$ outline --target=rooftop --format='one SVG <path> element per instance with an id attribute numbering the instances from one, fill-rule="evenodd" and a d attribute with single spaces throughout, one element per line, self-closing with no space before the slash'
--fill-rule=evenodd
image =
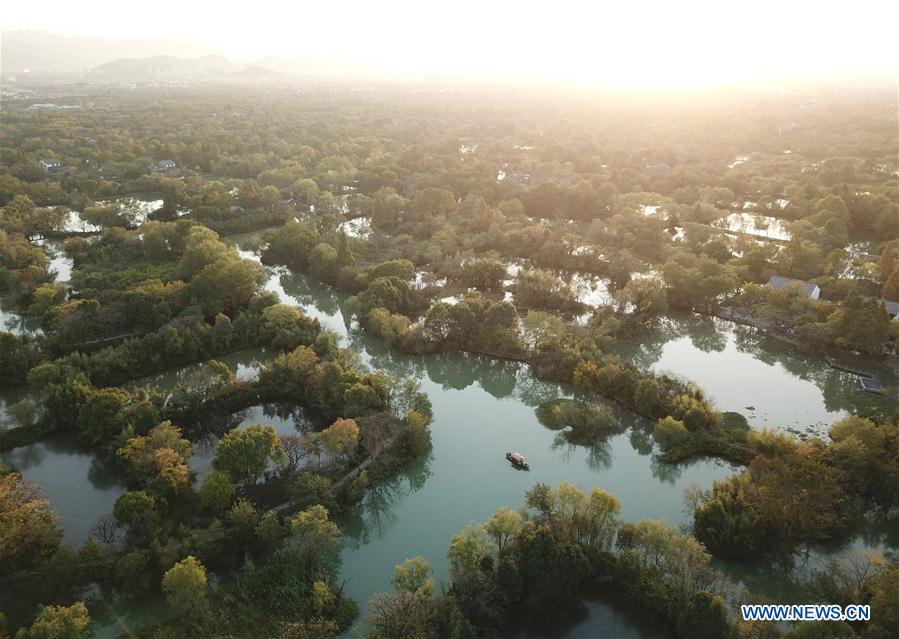
<path id="1" fill-rule="evenodd" d="M 861 390 L 869 392 L 880 392 L 884 387 L 878 378 L 866 377 L 859 377 L 859 386 Z"/>
<path id="2" fill-rule="evenodd" d="M 799 291 L 809 296 L 811 296 L 818 287 L 817 285 L 806 281 L 779 276 L 772 276 L 769 280 L 768 285 L 778 290 L 785 290 L 789 288 Z"/>

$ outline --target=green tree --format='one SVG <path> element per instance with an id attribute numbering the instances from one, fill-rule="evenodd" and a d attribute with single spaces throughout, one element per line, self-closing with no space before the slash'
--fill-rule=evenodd
<path id="1" fill-rule="evenodd" d="M 41 357 L 39 345 L 28 336 L 17 336 L 10 333 L 0 331 L 0 383 L 12 386 L 25 383 L 29 371 L 40 362 Z"/>
<path id="2" fill-rule="evenodd" d="M 127 425 L 126 408 L 131 398 L 128 392 L 119 388 L 102 388 L 95 390 L 89 394 L 78 412 L 77 423 L 78 428 L 84 438 L 91 443 L 97 445 L 107 445 L 120 435 Z"/>
<path id="3" fill-rule="evenodd" d="M 177 563 L 164 574 L 162 582 L 162 590 L 170 604 L 177 609 L 199 611 L 205 606 L 206 599 L 205 594 L 207 583 L 207 573 L 204 565 L 191 555 Z"/>
<path id="4" fill-rule="evenodd" d="M 578 545 L 556 540 L 548 527 L 543 525 L 530 528 L 520 535 L 515 546 L 515 555 L 528 596 L 536 601 L 562 601 L 574 596 L 577 589 L 590 572 L 589 560 Z"/>
<path id="5" fill-rule="evenodd" d="M 870 578 L 865 585 L 864 590 L 872 611 L 872 616 L 869 633 L 872 639 L 885 639 L 899 636 L 899 564 L 894 563 Z"/>
<path id="6" fill-rule="evenodd" d="M 689 637 L 694 636 L 706 639 L 736 639 L 735 627 L 730 623 L 728 606 L 721 597 L 705 591 L 700 591 L 692 594 L 685 609 L 681 611 L 677 622 L 678 634 L 682 637 Z"/>
<path id="7" fill-rule="evenodd" d="M 431 576 L 432 570 L 430 564 L 423 558 L 418 556 L 406 560 L 400 565 L 395 566 L 392 583 L 396 590 L 420 594 L 426 597 L 431 597 L 434 583 Z"/>
<path id="8" fill-rule="evenodd" d="M 229 475 L 225 472 L 213 470 L 208 473 L 204 478 L 200 490 L 200 497 L 204 508 L 211 513 L 218 514 L 224 511 L 228 506 L 235 493 L 236 489 Z"/>
<path id="9" fill-rule="evenodd" d="M 113 515 L 119 524 L 129 527 L 131 531 L 140 535 L 145 535 L 151 532 L 158 522 L 159 516 L 157 500 L 145 491 L 131 491 L 121 496 L 116 500 L 113 511 Z"/>
<path id="10" fill-rule="evenodd" d="M 658 317 L 665 314 L 668 309 L 668 303 L 666 291 L 662 284 L 654 279 L 644 278 L 630 279 L 625 285 L 615 293 L 614 300 L 619 313 L 630 313 L 634 321 L 641 323 Z"/>
<path id="11" fill-rule="evenodd" d="M 320 505 L 314 505 L 299 513 L 290 520 L 291 530 L 294 534 L 283 551 L 308 568 L 329 571 L 335 570 L 339 562 L 339 552 L 341 541 L 339 530 L 336 523 L 330 520 L 327 509 Z"/>
<path id="12" fill-rule="evenodd" d="M 283 264 L 292 269 L 302 271 L 306 269 L 309 263 L 308 259 L 312 250 L 320 241 L 320 237 L 317 231 L 307 224 L 299 222 L 289 222 L 275 232 L 267 233 L 265 238 L 268 242 L 268 246 L 263 253 L 263 261 L 267 264 Z"/>
<path id="13" fill-rule="evenodd" d="M 326 449 L 330 452 L 341 457 L 350 458 L 355 453 L 359 440 L 359 428 L 356 422 L 351 419 L 338 419 L 327 428 L 323 430 L 320 434 L 321 439 Z"/>
<path id="14" fill-rule="evenodd" d="M 327 508 L 337 508 L 335 497 L 331 489 L 332 481 L 327 477 L 311 472 L 304 472 L 299 474 L 291 489 L 291 497 L 298 508 L 305 508 L 317 504 L 323 505 Z"/>
<path id="15" fill-rule="evenodd" d="M 466 261 L 462 266 L 459 278 L 463 286 L 478 288 L 484 290 L 491 290 L 500 288 L 507 273 L 505 264 L 499 260 L 492 258 L 479 258 Z"/>
<path id="16" fill-rule="evenodd" d="M 896 272 L 896 259 L 894 246 L 893 242 L 886 242 L 877 263 L 877 270 L 879 274 L 879 282 L 883 288 Z"/>
<path id="17" fill-rule="evenodd" d="M 352 252 L 347 235 L 342 233 L 340 236 L 338 246 L 336 260 L 338 265 L 342 267 L 351 267 L 355 265 L 356 261 L 355 257 Z"/>
<path id="18" fill-rule="evenodd" d="M 413 263 L 406 259 L 395 259 L 382 262 L 368 269 L 366 273 L 369 282 L 373 282 L 378 278 L 395 277 L 405 282 L 414 278 L 415 274 L 415 267 Z"/>
<path id="19" fill-rule="evenodd" d="M 190 290 L 201 306 L 206 317 L 211 320 L 218 314 L 235 315 L 237 311 L 246 305 L 257 291 L 258 287 L 265 281 L 265 273 L 262 266 L 249 260 L 226 258 L 205 266 L 190 282 Z"/>
<path id="20" fill-rule="evenodd" d="M 502 552 L 507 543 L 517 535 L 521 530 L 523 526 L 523 520 L 520 514 L 505 506 L 498 509 L 494 515 L 486 522 L 484 527 L 487 534 L 493 541 L 499 551 Z"/>
<path id="21" fill-rule="evenodd" d="M 548 485 L 542 483 L 538 483 L 526 492 L 525 497 L 526 503 L 529 508 L 538 512 L 545 519 L 549 519 L 554 507 L 554 494 L 552 490 Z"/>
<path id="22" fill-rule="evenodd" d="M 899 269 L 896 269 L 883 286 L 883 295 L 885 299 L 893 301 L 899 300 Z"/>
<path id="23" fill-rule="evenodd" d="M 521 269 L 508 289 L 514 294 L 517 303 L 527 307 L 567 311 L 577 311 L 582 306 L 578 301 L 570 285 L 559 277 L 548 271 L 535 269 Z"/>
<path id="24" fill-rule="evenodd" d="M 486 531 L 482 525 L 473 523 L 460 533 L 451 538 L 448 554 L 450 562 L 451 574 L 458 575 L 477 569 L 481 559 L 491 553 L 491 544 Z"/>
<path id="25" fill-rule="evenodd" d="M 880 354 L 884 344 L 889 336 L 890 318 L 884 307 L 879 301 L 872 299 L 865 300 L 855 294 L 851 294 L 843 303 L 839 310 L 835 311 L 830 321 L 835 321 L 837 334 L 836 342 L 843 347 L 864 352 L 870 354 Z"/>
<path id="26" fill-rule="evenodd" d="M 270 465 L 280 462 L 284 455 L 279 438 L 273 427 L 256 424 L 245 428 L 236 428 L 228 432 L 216 445 L 213 461 L 213 467 L 228 474 L 231 478 L 245 486 L 254 486 Z"/>
<path id="27" fill-rule="evenodd" d="M 282 523 L 277 513 L 273 512 L 269 512 L 261 518 L 255 529 L 255 534 L 258 539 L 267 545 L 271 547 L 275 546 L 286 537 L 289 532 L 288 527 Z"/>
<path id="28" fill-rule="evenodd" d="M 91 620 L 84 602 L 78 602 L 70 606 L 44 606 L 35 620 L 29 628 L 21 631 L 17 635 L 17 639 L 86 639 L 91 636 L 90 628 Z"/>
<path id="29" fill-rule="evenodd" d="M 221 260 L 233 259 L 237 258 L 236 249 L 220 241 L 217 233 L 204 226 L 197 225 L 190 227 L 178 267 L 178 273 L 183 280 L 191 280 L 205 268 Z"/>
<path id="30" fill-rule="evenodd" d="M 379 277 L 371 282 L 368 287 L 358 298 L 362 315 L 376 308 L 384 308 L 393 313 L 398 313 L 408 315 L 413 315 L 420 306 L 420 300 L 407 281 L 395 276 Z"/>
<path id="31" fill-rule="evenodd" d="M 431 635 L 431 626 L 434 613 L 429 599 L 407 591 L 402 591 L 395 593 L 380 593 L 374 596 L 368 603 L 368 620 L 375 629 L 374 636 L 384 639 L 428 639 Z"/>
<path id="32" fill-rule="evenodd" d="M 673 306 L 684 308 L 709 309 L 717 301 L 737 288 L 737 282 L 730 268 L 705 255 L 697 256 L 691 253 L 680 252 L 675 254 L 666 261 L 662 269 L 667 289 L 668 302 Z"/>
<path id="33" fill-rule="evenodd" d="M 244 539 L 250 539 L 255 531 L 255 528 L 259 521 L 259 513 L 252 501 L 245 498 L 238 498 L 231 506 L 226 513 L 224 518 L 227 524 L 234 530 Z"/>
<path id="34" fill-rule="evenodd" d="M 689 434 L 683 422 L 667 415 L 666 417 L 658 420 L 655 427 L 654 432 L 655 437 L 664 451 L 678 446 L 684 443 L 689 438 Z"/>
<path id="35" fill-rule="evenodd" d="M 148 570 L 150 561 L 150 552 L 134 550 L 125 554 L 115 563 L 115 575 L 117 584 L 125 593 L 138 594 L 148 591 L 150 587 L 150 570 Z"/>

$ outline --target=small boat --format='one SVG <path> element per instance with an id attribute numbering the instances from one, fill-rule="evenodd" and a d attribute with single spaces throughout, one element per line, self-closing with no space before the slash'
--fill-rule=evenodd
<path id="1" fill-rule="evenodd" d="M 514 452 L 507 452 L 505 456 L 506 458 L 514 467 L 525 470 L 529 470 L 529 465 L 525 458 L 520 453 Z"/>

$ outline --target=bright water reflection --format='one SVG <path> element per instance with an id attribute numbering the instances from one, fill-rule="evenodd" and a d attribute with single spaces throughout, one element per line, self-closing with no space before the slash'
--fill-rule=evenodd
<path id="1" fill-rule="evenodd" d="M 697 383 L 715 402 L 719 409 L 743 413 L 754 427 L 771 426 L 802 433 L 823 435 L 833 422 L 855 410 L 873 410 L 890 411 L 890 402 L 882 396 L 859 391 L 856 376 L 831 368 L 823 358 L 803 355 L 787 344 L 752 328 L 713 318 L 683 315 L 667 319 L 654 328 L 636 336 L 628 342 L 619 343 L 616 348 L 624 357 L 641 367 L 672 373 Z M 896 383 L 889 369 L 877 370 L 885 384 Z"/>

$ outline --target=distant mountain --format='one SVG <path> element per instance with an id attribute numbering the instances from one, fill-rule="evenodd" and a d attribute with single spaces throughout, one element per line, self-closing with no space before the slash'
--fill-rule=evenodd
<path id="1" fill-rule="evenodd" d="M 0 75 L 6 80 L 15 75 L 17 84 L 25 85 L 64 80 L 100 82 L 209 81 L 277 81 L 286 78 L 309 80 L 333 79 L 350 80 L 368 80 L 375 75 L 389 74 L 389 70 L 375 66 L 370 62 L 330 56 L 265 57 L 252 64 L 236 64 L 219 55 L 212 55 L 207 47 L 185 37 L 106 38 L 90 36 L 61 36 L 41 31 L 5 31 L 0 34 Z"/>
<path id="2" fill-rule="evenodd" d="M 64 73 L 83 72 L 118 58 L 143 58 L 164 53 L 171 56 L 194 58 L 212 53 L 207 47 L 185 37 L 154 37 L 108 38 L 89 36 L 61 36 L 41 31 L 3 31 L 0 35 L 0 70 L 4 76 L 22 73 L 26 71 L 42 73 Z"/>
<path id="3" fill-rule="evenodd" d="M 242 67 L 231 63 L 221 56 L 209 56 L 193 59 L 187 59 L 164 55 L 158 55 L 139 59 L 121 58 L 93 68 L 88 75 L 88 80 L 99 81 L 131 82 L 200 80 L 217 79 L 240 71 Z"/>

